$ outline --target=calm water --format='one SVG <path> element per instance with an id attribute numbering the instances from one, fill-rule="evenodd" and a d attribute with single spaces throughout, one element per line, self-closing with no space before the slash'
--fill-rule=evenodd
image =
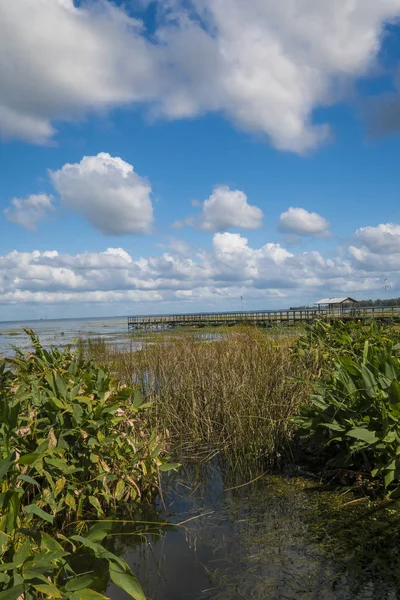
<path id="1" fill-rule="evenodd" d="M 39 336 L 41 341 L 45 347 L 54 346 L 64 346 L 75 343 L 79 338 L 92 337 L 100 337 L 114 344 L 128 344 L 131 338 L 128 334 L 127 323 L 127 318 L 122 317 L 79 319 L 42 320 L 36 321 L 0 322 L 0 356 L 13 354 L 13 345 L 26 350 L 30 348 L 29 339 L 22 329 L 27 328 L 33 329 Z"/>
<path id="2" fill-rule="evenodd" d="M 254 484 L 231 490 L 232 482 L 226 481 L 219 471 L 213 468 L 187 466 L 177 475 L 170 476 L 163 490 L 164 507 L 158 502 L 158 518 L 175 526 L 159 536 L 145 535 L 142 543 L 126 529 L 125 535 L 113 538 L 113 549 L 123 555 L 139 578 L 149 599 L 154 600 L 361 600 L 395 600 L 400 598 L 399 516 L 390 509 L 377 510 L 368 506 L 358 508 L 360 504 L 338 507 L 339 495 L 320 490 L 301 480 L 267 476 Z M 111 584 L 107 592 L 112 600 L 124 600 L 129 597 Z"/>
<path id="3" fill-rule="evenodd" d="M 76 344 L 78 340 L 90 337 L 98 339 L 99 338 L 114 346 L 139 349 L 144 345 L 139 332 L 134 333 L 128 332 L 127 317 L 111 317 L 109 318 L 77 319 L 43 320 L 8 322 L 0 322 L 0 356 L 9 356 L 14 353 L 13 346 L 26 350 L 31 350 L 30 340 L 23 329 L 32 329 L 39 337 L 44 347 L 48 348 L 52 346 L 63 347 Z M 215 333 L 196 333 L 199 339 L 207 341 L 214 341 L 221 338 L 221 334 Z"/>

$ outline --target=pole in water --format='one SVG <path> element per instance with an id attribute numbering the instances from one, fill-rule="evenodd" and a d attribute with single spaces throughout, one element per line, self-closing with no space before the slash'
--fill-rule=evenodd
<path id="1" fill-rule="evenodd" d="M 243 301 L 243 297 L 242 295 L 240 296 L 241 302 L 241 311 L 244 312 Z"/>

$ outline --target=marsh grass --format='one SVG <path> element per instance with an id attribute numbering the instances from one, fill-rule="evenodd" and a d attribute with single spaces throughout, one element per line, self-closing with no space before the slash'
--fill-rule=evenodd
<path id="1" fill-rule="evenodd" d="M 285 337 L 274 338 L 253 327 L 245 328 L 241 327 L 215 341 L 200 341 L 197 336 L 157 335 L 139 351 L 129 350 L 119 351 L 101 342 L 87 341 L 86 348 L 92 358 L 100 364 L 107 364 L 113 373 L 127 385 L 139 384 L 146 400 L 154 402 L 154 410 L 148 415 L 157 430 L 168 430 L 175 447 L 187 455 L 222 456 L 234 465 L 245 461 L 274 462 L 284 453 L 292 454 L 291 440 L 294 429 L 292 419 L 301 405 L 307 404 L 311 387 L 311 368 L 305 372 L 302 361 L 292 352 L 293 338 Z"/>

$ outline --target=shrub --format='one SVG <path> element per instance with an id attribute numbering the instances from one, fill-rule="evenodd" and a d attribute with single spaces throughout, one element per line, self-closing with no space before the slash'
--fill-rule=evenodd
<path id="1" fill-rule="evenodd" d="M 366 340 L 373 347 L 384 348 L 393 341 L 400 342 L 400 332 L 393 327 L 381 325 L 375 321 L 364 323 L 351 321 L 347 322 L 336 320 L 330 323 L 320 320 L 306 326 L 304 334 L 296 342 L 295 349 L 299 357 L 310 361 L 314 366 L 318 365 L 318 376 L 331 369 L 333 359 L 338 356 L 361 357 L 363 353 Z"/>
<path id="2" fill-rule="evenodd" d="M 296 421 L 300 427 L 301 434 L 323 444 L 330 452 L 329 465 L 342 468 L 358 469 L 373 476 L 382 476 L 386 487 L 400 479 L 400 345 L 388 340 L 385 347 L 374 347 L 365 341 L 362 358 L 343 356 L 335 359 L 335 369 L 328 379 L 317 386 L 317 393 L 313 396 L 311 406 L 304 407 Z"/>
<path id="3" fill-rule="evenodd" d="M 108 533 L 106 524 L 98 525 L 87 533 L 81 523 L 76 534 L 66 537 L 64 530 L 76 520 L 104 519 L 107 512 L 114 513 L 121 503 L 135 504 L 157 486 L 159 470 L 174 468 L 161 456 L 162 444 L 155 434 L 150 435 L 139 428 L 137 414 L 150 408 L 134 390 L 118 385 L 112 381 L 106 371 L 66 350 L 45 350 L 31 331 L 31 337 L 35 351 L 27 356 L 19 352 L 9 363 L 12 369 L 7 369 L 5 359 L 0 366 L 0 451 L 3 459 L 0 463 L 0 555 L 3 563 L 0 569 L 0 598 L 14 600 L 25 594 L 25 599 L 48 596 L 73 600 L 104 597 L 90 588 L 91 578 L 76 578 L 70 564 L 70 556 L 85 549 L 108 566 L 111 579 L 136 598 L 144 598 L 139 585 L 125 562 L 106 550 L 100 543 Z"/>

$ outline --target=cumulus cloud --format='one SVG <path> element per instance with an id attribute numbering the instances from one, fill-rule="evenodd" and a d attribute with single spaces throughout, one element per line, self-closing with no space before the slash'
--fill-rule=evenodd
<path id="1" fill-rule="evenodd" d="M 302 208 L 296 208 L 292 207 L 280 215 L 279 222 L 279 226 L 282 231 L 299 235 L 310 235 L 314 236 L 319 235 L 327 235 L 329 228 L 329 222 L 317 213 L 308 211 Z"/>
<path id="2" fill-rule="evenodd" d="M 232 190 L 227 186 L 220 185 L 215 187 L 210 197 L 201 204 L 202 210 L 198 215 L 175 223 L 175 227 L 179 227 L 185 225 L 190 225 L 198 229 L 213 232 L 221 231 L 229 229 L 233 227 L 247 229 L 256 229 L 262 226 L 263 213 L 261 209 L 248 203 L 246 194 L 240 190 Z"/>
<path id="3" fill-rule="evenodd" d="M 4 209 L 4 213 L 7 219 L 31 231 L 35 231 L 39 222 L 49 216 L 49 215 L 54 209 L 53 203 L 54 197 L 44 194 L 32 194 L 25 198 L 13 198 L 8 208 Z"/>
<path id="4" fill-rule="evenodd" d="M 381 224 L 375 227 L 370 226 L 359 228 L 356 232 L 355 237 L 357 241 L 373 252 L 379 254 L 389 254 L 391 253 L 400 254 L 400 225 L 388 223 L 389 224 Z"/>
<path id="5" fill-rule="evenodd" d="M 129 18 L 111 2 L 96 0 L 92 3 L 86 2 L 79 8 L 75 6 L 73 0 L 41 0 L 35 3 L 28 0 L 15 0 L 0 4 L 0 37 L 2 41 L 2 50 L 0 62 L 0 78 L 2 82 L 0 97 L 0 134 L 7 139 L 11 137 L 37 143 L 47 142 L 55 132 L 52 122 L 56 119 L 78 117 L 88 110 L 96 110 L 144 99 L 151 93 L 152 82 L 155 78 L 151 52 L 146 41 L 141 35 L 141 23 Z"/>
<path id="6" fill-rule="evenodd" d="M 0 61 L 0 134 L 6 138 L 16 138 L 38 143 L 47 142 L 54 134 L 54 120 L 77 118 L 90 111 L 137 103 L 145 104 L 152 115 L 173 119 L 187 118 L 218 110 L 241 128 L 267 136 L 276 147 L 302 153 L 330 137 L 329 123 L 315 124 L 312 119 L 313 109 L 341 100 L 349 83 L 368 73 L 381 48 L 385 25 L 400 16 L 400 0 L 340 0 L 328 3 L 317 0 L 194 0 L 157 0 L 159 18 L 150 39 L 143 23 L 130 17 L 110 0 L 86 0 L 76 7 L 72 0 L 15 0 L 0 3 L 0 36 L 2 40 L 2 53 Z"/>
<path id="7" fill-rule="evenodd" d="M 71 164 L 67 163 L 59 170 L 50 172 L 50 176 L 54 186 L 60 196 L 63 205 L 85 218 L 97 229 L 103 234 L 116 235 L 149 233 L 153 220 L 153 208 L 151 198 L 151 188 L 148 182 L 134 171 L 133 166 L 118 157 L 113 157 L 106 153 L 100 153 L 96 156 L 86 156 L 78 163 Z"/>
<path id="8" fill-rule="evenodd" d="M 388 223 L 390 224 L 380 224 L 376 227 L 370 226 L 359 228 L 356 232 L 354 238 L 354 245 L 350 246 L 349 251 L 352 258 L 357 267 L 361 267 L 367 271 L 379 271 L 383 274 L 387 272 L 400 271 L 400 225 Z"/>
<path id="9" fill-rule="evenodd" d="M 103 252 L 89 252 L 78 254 L 62 254 L 54 250 L 27 253 L 15 251 L 0 257 L 0 304 L 49 304 L 90 302 L 95 303 L 140 303 L 142 312 L 161 311 L 147 305 L 153 302 L 190 302 L 195 310 L 204 310 L 204 301 L 212 309 L 224 309 L 244 294 L 248 301 L 254 300 L 259 307 L 265 301 L 267 309 L 274 302 L 282 307 L 298 302 L 300 298 L 309 298 L 311 302 L 319 297 L 346 294 L 358 295 L 362 292 L 369 293 L 382 290 L 382 272 L 400 270 L 400 254 L 374 254 L 364 246 L 355 247 L 341 257 L 327 258 L 316 251 L 298 253 L 290 252 L 280 244 L 267 243 L 259 247 L 252 247 L 246 238 L 237 233 L 224 232 L 214 234 L 212 247 L 208 250 L 196 250 L 183 254 L 171 249 L 158 256 L 135 257 L 122 248 L 109 248 Z"/>

